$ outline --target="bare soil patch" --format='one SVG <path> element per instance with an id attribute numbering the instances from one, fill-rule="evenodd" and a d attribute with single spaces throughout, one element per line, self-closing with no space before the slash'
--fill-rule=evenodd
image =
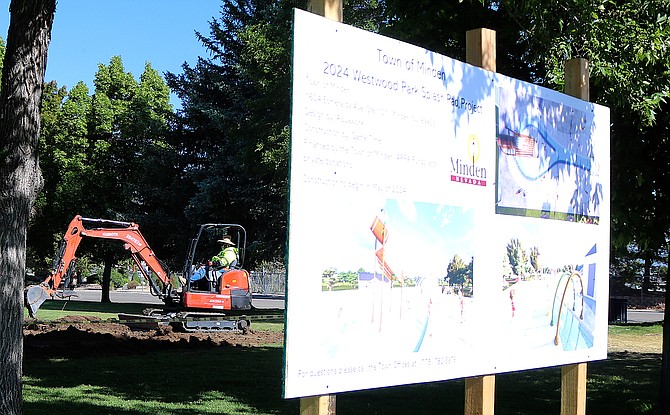
<path id="1" fill-rule="evenodd" d="M 190 333 L 178 332 L 167 326 L 156 329 L 143 331 L 132 330 L 126 325 L 104 321 L 94 317 L 72 316 L 48 324 L 27 321 L 24 327 L 24 358 L 57 357 L 78 357 L 146 353 L 159 350 L 222 347 L 258 347 L 283 343 L 283 333 L 250 329 L 247 333 L 225 331 L 206 333 Z"/>

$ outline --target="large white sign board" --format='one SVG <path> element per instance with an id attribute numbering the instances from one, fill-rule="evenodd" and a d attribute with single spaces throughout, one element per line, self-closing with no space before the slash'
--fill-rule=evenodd
<path id="1" fill-rule="evenodd" d="M 403 384 L 433 381 L 587 361 L 606 358 L 609 242 L 609 110 L 603 107 L 477 68 L 411 45 L 360 30 L 299 10 L 295 11 L 291 159 L 285 397 L 300 397 Z"/>

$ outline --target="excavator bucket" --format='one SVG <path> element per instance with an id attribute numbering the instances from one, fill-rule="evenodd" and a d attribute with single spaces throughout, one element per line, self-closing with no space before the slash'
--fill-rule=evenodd
<path id="1" fill-rule="evenodd" d="M 31 318 L 36 318 L 37 312 L 42 304 L 50 297 L 44 287 L 40 285 L 33 285 L 26 288 L 24 292 L 24 301 L 29 313 Z"/>

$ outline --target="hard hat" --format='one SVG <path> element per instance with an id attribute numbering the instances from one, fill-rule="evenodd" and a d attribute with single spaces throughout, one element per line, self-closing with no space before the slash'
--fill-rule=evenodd
<path id="1" fill-rule="evenodd" d="M 217 240 L 217 242 L 226 244 L 231 245 L 235 245 L 230 238 L 230 236 L 224 236 L 223 239 Z"/>

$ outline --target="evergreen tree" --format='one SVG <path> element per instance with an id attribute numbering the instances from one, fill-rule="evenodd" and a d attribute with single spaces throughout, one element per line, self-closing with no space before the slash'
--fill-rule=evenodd
<path id="1" fill-rule="evenodd" d="M 214 58 L 198 60 L 194 68 L 184 63 L 182 75 L 167 74 L 168 83 L 182 100 L 180 119 L 183 134 L 178 152 L 183 158 L 181 165 L 188 166 L 186 171 L 195 188 L 187 213 L 193 223 L 208 222 L 240 223 L 249 230 L 250 262 L 283 258 L 286 234 L 290 88 L 290 65 L 292 9 L 296 2 L 288 0 L 266 1 L 224 2 L 221 15 L 210 23 L 211 32 L 208 37 L 197 34 Z"/>

